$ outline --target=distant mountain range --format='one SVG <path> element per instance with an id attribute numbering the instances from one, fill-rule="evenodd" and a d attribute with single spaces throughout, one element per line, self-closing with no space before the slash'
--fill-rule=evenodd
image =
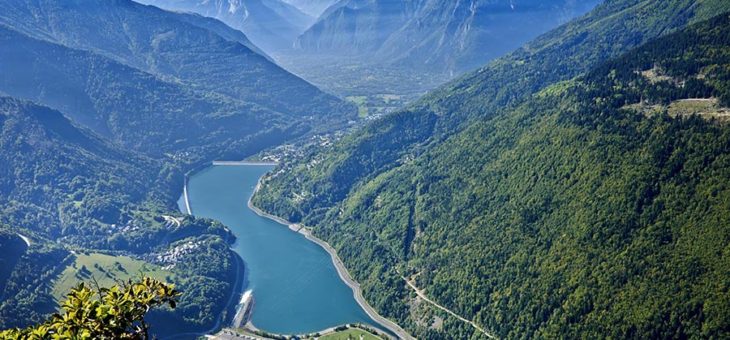
<path id="1" fill-rule="evenodd" d="M 0 2 L 0 35 L 4 41 L 0 46 L 0 91 L 10 95 L 31 100 L 59 109 L 97 132 L 138 150 L 154 153 L 186 151 L 205 158 L 207 146 L 218 144 L 217 150 L 236 148 L 252 152 L 271 144 L 271 138 L 288 138 L 320 126 L 325 118 L 329 125 L 355 111 L 342 102 L 282 69 L 254 50 L 244 35 L 213 20 L 198 16 L 177 14 L 125 0 L 119 0 L 101 4 L 95 1 L 78 0 L 73 2 L 12 0 Z"/>
<path id="2" fill-rule="evenodd" d="M 192 12 L 208 17 L 216 18 L 241 31 L 256 45 L 287 68 L 313 82 L 343 96 L 367 94 L 374 88 L 382 89 L 383 93 L 419 93 L 503 55 L 542 33 L 590 10 L 602 0 L 577 1 L 573 0 L 480 0 L 458 1 L 423 0 L 137 0 L 141 2 L 176 11 Z"/>
<path id="3" fill-rule="evenodd" d="M 162 336 L 211 328 L 225 311 L 241 263 L 229 247 L 234 238 L 222 224 L 179 214 L 176 204 L 186 172 L 213 159 L 242 159 L 262 150 L 311 133 L 343 127 L 357 114 L 355 108 L 279 67 L 244 35 L 219 21 L 196 14 L 171 12 L 127 0 L 9 0 L 0 2 L 0 265 L 0 328 L 24 326 L 41 320 L 58 308 L 54 290 L 60 289 L 64 272 L 70 272 L 71 281 L 89 278 L 85 267 L 76 263 L 81 256 L 104 257 L 123 255 L 134 262 L 161 272 L 184 292 L 175 310 L 154 310 L 150 316 Z M 164 269 L 155 254 L 175 251 L 181 244 L 197 244 L 178 264 Z M 103 271 L 108 279 L 125 270 L 119 262 L 112 267 L 102 268 L 99 262 L 92 271 Z"/>
<path id="4" fill-rule="evenodd" d="M 478 0 L 460 1 L 425 0 L 413 1 L 365 0 L 341 0 L 332 6 L 305 32 L 297 39 L 297 47 L 305 53 L 332 55 L 360 56 L 363 60 L 453 75 L 475 68 L 518 47 L 532 38 L 593 8 L 600 0 L 579 1 L 569 0 Z"/>
<path id="5" fill-rule="evenodd" d="M 295 39 L 314 22 L 315 18 L 295 7 L 294 3 L 290 4 L 281 0 L 137 0 L 139 2 L 156 6 L 165 9 L 197 13 L 204 16 L 218 19 L 230 26 L 243 32 L 258 46 L 269 53 L 292 48 Z M 322 2 L 311 1 L 307 2 L 301 1 L 296 4 L 303 5 L 310 11 Z"/>
<path id="6" fill-rule="evenodd" d="M 296 7 L 308 15 L 314 18 L 318 18 L 326 9 L 338 1 L 336 0 L 282 0 Z"/>

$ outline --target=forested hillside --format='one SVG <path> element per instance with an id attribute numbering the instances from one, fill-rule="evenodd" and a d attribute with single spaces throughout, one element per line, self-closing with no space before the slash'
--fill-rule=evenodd
<path id="1" fill-rule="evenodd" d="M 170 153 L 194 161 L 226 156 L 242 158 L 270 146 L 318 129 L 328 129 L 343 124 L 355 114 L 354 108 L 282 69 L 267 58 L 251 49 L 246 37 L 222 24 L 197 16 L 169 12 L 127 0 L 107 2 L 85 1 L 68 2 L 11 0 L 0 3 L 1 36 L 4 42 L 0 47 L 1 91 L 13 96 L 34 101 L 62 111 L 98 132 L 135 149 L 154 154 Z"/>
<path id="2" fill-rule="evenodd" d="M 302 212 L 309 214 L 332 206 L 343 199 L 358 182 L 389 170 L 407 160 L 416 158 L 426 149 L 438 144 L 450 135 L 460 131 L 475 120 L 487 119 L 513 108 L 535 93 L 554 83 L 570 79 L 645 42 L 694 22 L 710 18 L 716 13 L 730 11 L 730 4 L 717 0 L 697 2 L 689 0 L 661 1 L 631 0 L 616 0 L 604 3 L 586 16 L 548 33 L 518 50 L 487 65 L 478 71 L 467 75 L 428 94 L 422 99 L 405 109 L 376 121 L 324 152 L 313 150 L 293 164 L 285 164 L 288 175 L 266 189 L 274 191 L 284 190 L 300 194 L 298 200 L 282 199 L 276 201 L 277 212 L 296 221 L 302 218 Z M 280 197 L 293 197 L 277 192 Z"/>
<path id="3" fill-rule="evenodd" d="M 98 280 L 106 284 L 129 279 L 143 272 L 162 281 L 174 282 L 182 293 L 176 311 L 152 311 L 150 318 L 159 336 L 206 330 L 233 316 L 228 311 L 243 280 L 242 260 L 229 249 L 234 237 L 221 223 L 180 215 L 176 205 L 184 180 L 184 172 L 215 159 L 241 159 L 292 139 L 345 126 L 355 113 L 354 107 L 278 67 L 241 33 L 214 19 L 166 11 L 127 0 L 103 1 L 12 0 L 0 2 L 0 95 L 0 120 L 0 228 L 1 264 L 0 327 L 23 326 L 40 321 L 57 308 L 57 302 L 76 282 Z"/>
<path id="4" fill-rule="evenodd" d="M 723 122 L 727 117 L 730 20 L 724 15 L 629 51 L 633 47 L 730 9 L 724 1 L 609 1 L 582 19 L 551 32 L 522 49 L 431 94 L 410 109 L 388 116 L 323 152 L 319 149 L 274 173 L 254 200 L 258 206 L 295 221 L 302 221 L 335 246 L 375 307 L 403 323 L 418 337 L 479 337 L 474 328 L 416 301 L 400 275 L 410 279 L 436 301 L 505 338 L 562 337 L 689 337 L 702 338 L 727 336 L 728 274 L 727 190 L 730 131 Z M 604 60 L 629 52 L 606 65 Z"/>
<path id="5" fill-rule="evenodd" d="M 147 260 L 150 268 L 168 266 L 166 279 L 174 281 L 184 292 L 177 313 L 162 312 L 156 317 L 177 323 L 177 331 L 213 325 L 216 316 L 225 308 L 239 264 L 227 245 L 234 240 L 227 229 L 218 223 L 178 216 L 176 222 L 162 216 L 166 214 L 180 215 L 170 211 L 169 204 L 177 198 L 176 187 L 183 181 L 181 168 L 126 151 L 73 124 L 59 112 L 16 99 L 0 97 L 0 194 L 0 245 L 3 249 L 0 282 L 3 288 L 0 298 L 0 323 L 1 327 L 21 326 L 41 320 L 57 307 L 52 293 L 61 272 L 68 267 L 75 267 L 74 260 L 80 253 L 97 252 L 118 255 L 128 255 Z M 194 244 L 177 259 L 185 263 L 180 265 L 159 260 L 156 255 L 174 251 L 185 243 Z M 110 276 L 124 271 L 122 264 L 111 268 L 98 268 L 99 274 Z M 92 278 L 90 267 L 73 268 L 79 280 Z M 208 266 L 216 262 L 215 270 Z"/>
<path id="6" fill-rule="evenodd" d="M 226 124 L 239 125 L 238 135 L 259 133 L 264 121 L 273 118 L 262 116 L 258 117 L 245 106 L 228 100 L 219 100 L 198 94 L 178 84 L 164 81 L 157 77 L 95 54 L 31 38 L 9 29 L 0 28 L 2 67 L 6 71 L 0 81 L 1 89 L 7 94 L 40 102 L 66 112 L 74 120 L 131 148 L 153 154 L 183 150 L 198 145 L 227 141 L 233 137 L 231 131 L 210 134 Z M 29 76 L 23 76 L 29 69 L 38 71 Z M 275 115 L 270 111 L 262 111 L 261 115 Z"/>

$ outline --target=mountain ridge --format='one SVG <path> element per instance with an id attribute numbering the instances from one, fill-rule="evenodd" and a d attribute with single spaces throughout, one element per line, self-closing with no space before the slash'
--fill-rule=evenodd
<path id="1" fill-rule="evenodd" d="M 438 89 L 404 110 L 388 115 L 329 147 L 310 150 L 280 166 L 253 199 L 264 210 L 311 227 L 315 234 L 333 244 L 378 311 L 403 323 L 415 336 L 428 338 L 477 336 L 469 326 L 450 321 L 448 316 L 419 308 L 401 278 L 403 274 L 447 307 L 504 337 L 570 337 L 640 334 L 657 334 L 669 311 L 655 308 L 654 321 L 634 318 L 636 330 L 601 326 L 602 315 L 580 319 L 592 310 L 594 300 L 606 296 L 579 280 L 568 287 L 560 285 L 567 278 L 585 278 L 585 272 L 571 271 L 599 266 L 569 251 L 577 245 L 561 247 L 563 253 L 548 252 L 550 244 L 564 245 L 577 239 L 559 237 L 560 224 L 571 220 L 571 234 L 599 248 L 606 242 L 588 242 L 605 236 L 593 222 L 607 220 L 607 233 L 622 241 L 621 228 L 651 228 L 639 221 L 621 225 L 622 212 L 632 217 L 630 187 L 619 185 L 620 180 L 646 178 L 645 164 L 628 164 L 639 155 L 621 163 L 621 174 L 611 178 L 616 190 L 591 174 L 596 167 L 609 177 L 613 169 L 599 151 L 610 147 L 611 160 L 625 147 L 636 150 L 631 141 L 647 129 L 674 126 L 682 137 L 706 132 L 723 140 L 727 130 L 698 119 L 642 119 L 636 115 L 617 115 L 610 98 L 612 85 L 591 82 L 610 103 L 597 109 L 584 100 L 594 94 L 579 91 L 571 80 L 662 36 L 684 29 L 689 25 L 730 10 L 724 2 L 662 1 L 612 1 L 600 6 L 586 16 L 554 30 L 517 51 Z M 717 21 L 707 21 L 699 31 L 715 40 L 684 39 L 672 46 L 673 36 L 660 41 L 681 59 L 681 44 L 698 44 L 697 56 L 723 55 L 703 48 L 723 47 L 717 33 L 707 29 Z M 597 183 L 605 183 L 594 195 L 617 195 L 621 201 L 610 209 L 584 192 Z M 610 135 L 596 144 L 580 144 L 601 138 L 602 129 L 620 134 L 622 126 L 630 126 L 631 135 L 622 137 Z M 559 271 L 561 254 L 585 265 Z M 625 309 L 602 312 L 619 324 L 636 315 L 621 316 Z M 657 138 L 641 146 L 658 145 L 677 136 L 659 133 Z M 703 223 L 703 235 L 723 235 L 722 230 Z M 602 217 L 593 219 L 590 212 L 579 210 L 583 201 Z M 723 155 L 722 142 L 716 142 L 708 152 Z M 721 332 L 715 308 L 711 332 Z M 685 316 L 693 314 L 691 305 L 676 306 Z M 677 99 L 688 98 L 671 91 L 657 95 Z M 700 337 L 700 321 L 693 319 L 692 333 Z M 528 280 L 524 270 L 541 273 L 539 279 Z M 563 196 L 569 183 L 577 183 L 572 196 Z M 717 294 L 706 286 L 697 285 L 697 293 Z M 426 327 L 440 319 L 445 322 L 441 330 Z M 716 260 L 702 259 L 719 274 Z M 707 68 L 723 60 L 706 58 Z M 613 145 L 610 138 L 625 138 L 625 143 Z M 573 178 L 570 173 L 575 163 L 582 164 Z M 681 145 L 699 153 L 696 143 Z M 590 248 L 582 253 L 600 252 L 609 250 Z M 595 271 L 591 280 L 606 280 Z M 639 308 L 628 299 L 623 305 Z M 683 275 L 680 269 L 665 275 Z M 718 92 L 725 86 L 712 84 Z M 612 79 L 604 73 L 597 79 Z M 688 268 L 679 260 L 677 268 Z M 677 282 L 676 277 L 662 282 Z M 595 161 L 593 168 L 585 159 Z"/>
<path id="2" fill-rule="evenodd" d="M 108 135 L 113 132 L 116 139 L 147 152 L 193 152 L 193 162 L 201 158 L 242 157 L 271 145 L 272 140 L 282 141 L 325 127 L 323 122 L 333 125 L 340 124 L 355 112 L 352 107 L 284 70 L 242 44 L 243 35 L 226 28 L 224 38 L 202 26 L 222 26 L 207 19 L 200 25 L 200 18 L 166 12 L 153 7 L 122 0 L 104 4 L 82 0 L 61 4 L 49 2 L 56 15 L 45 25 L 34 25 L 45 18 L 42 14 L 32 16 L 20 15 L 41 10 L 45 6 L 20 0 L 0 3 L 0 24 L 6 26 L 5 39 L 15 39 L 25 50 L 7 43 L 1 47 L 7 58 L 0 66 L 6 70 L 0 82 L 6 82 L 1 91 L 54 106 L 79 118 L 82 113 L 88 117 L 83 122 Z M 191 135 L 216 141 L 218 148 L 225 150 L 222 154 L 210 155 L 212 145 L 194 145 Z M 33 48 L 55 51 L 61 62 L 75 65 L 58 69 L 56 62 L 41 52 L 31 59 L 26 56 L 36 53 Z M 159 120 L 135 128 L 132 118 Z M 10 77 L 15 73 L 34 68 L 38 70 L 29 77 L 23 73 Z M 156 23 L 136 29 L 130 26 L 151 20 Z M 121 35 L 127 44 L 109 44 Z M 237 156 L 229 152 L 236 148 L 245 151 Z M 226 126 L 238 126 L 237 136 Z M 92 61 L 100 67 L 96 69 L 83 60 Z M 137 101 L 123 104 L 135 96 L 139 97 Z M 139 94 L 138 86 L 149 92 Z M 187 53 L 176 53 L 182 47 Z M 84 71 L 87 77 L 78 77 Z M 199 24 L 189 24 L 190 19 Z"/>
<path id="3" fill-rule="evenodd" d="M 481 1 L 473 0 L 465 2 L 419 1 L 390 2 L 371 0 L 342 0 L 328 8 L 314 25 L 300 36 L 296 45 L 305 53 L 338 53 L 342 50 L 347 50 L 348 55 L 374 55 L 377 62 L 414 68 L 420 71 L 439 72 L 453 76 L 475 68 L 518 47 L 538 34 L 587 11 L 599 1 L 583 2 L 579 4 L 569 1 L 554 1 L 547 3 L 540 1 Z"/>
<path id="4" fill-rule="evenodd" d="M 188 0 L 139 0 L 139 2 L 165 9 L 192 12 L 208 17 L 215 18 L 222 21 L 228 25 L 243 32 L 258 46 L 270 53 L 275 53 L 280 50 L 290 48 L 295 38 L 310 25 L 314 18 L 302 12 L 294 6 L 282 0 L 216 0 L 210 1 Z"/>
<path id="5" fill-rule="evenodd" d="M 317 18 L 338 0 L 283 0 L 286 2 L 298 8 L 303 12 L 309 15 L 313 18 Z"/>
<path id="6" fill-rule="evenodd" d="M 30 240 L 20 252 L 0 254 L 0 261 L 14 266 L 3 269 L 3 291 L 0 297 L 0 323 L 3 327 L 24 326 L 42 319 L 55 311 L 57 304 L 52 294 L 58 285 L 63 284 L 59 278 L 67 268 L 76 273 L 76 280 L 88 274 L 74 264 L 76 258 L 98 252 L 110 254 L 133 256 L 140 262 L 149 253 L 174 250 L 179 242 L 195 242 L 209 247 L 191 252 L 186 264 L 168 272 L 169 278 L 185 291 L 176 312 L 157 311 L 150 317 L 156 321 L 167 320 L 175 323 L 178 330 L 167 329 L 168 334 L 186 330 L 200 329 L 213 322 L 214 317 L 200 311 L 206 309 L 222 312 L 226 307 L 217 297 L 233 289 L 230 278 L 236 270 L 232 253 L 226 244 L 233 239 L 223 226 L 216 222 L 180 216 L 177 228 L 165 223 L 162 214 L 178 215 L 165 204 L 176 200 L 176 188 L 183 176 L 181 168 L 122 148 L 75 124 L 58 111 L 12 97 L 0 97 L 0 175 L 0 235 L 22 235 Z M 202 269 L 201 263 L 215 258 L 226 259 L 217 270 Z M 143 262 L 158 269 L 158 263 Z M 106 275 L 115 274 L 110 267 Z"/>

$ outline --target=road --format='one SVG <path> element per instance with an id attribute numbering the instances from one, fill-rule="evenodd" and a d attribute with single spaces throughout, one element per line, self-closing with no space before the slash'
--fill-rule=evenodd
<path id="1" fill-rule="evenodd" d="M 420 298 L 434 306 L 446 312 L 460 320 L 471 325 L 473 327 L 482 333 L 486 336 L 491 339 L 499 339 L 476 324 L 474 322 L 460 316 L 452 311 L 428 298 L 425 294 L 406 278 L 402 277 L 406 282 L 409 287 L 413 289 Z"/>
<path id="2" fill-rule="evenodd" d="M 178 219 L 174 217 L 167 215 L 162 215 L 163 219 L 168 223 L 177 225 L 176 226 L 176 227 L 180 227 L 181 225 L 181 221 Z"/>

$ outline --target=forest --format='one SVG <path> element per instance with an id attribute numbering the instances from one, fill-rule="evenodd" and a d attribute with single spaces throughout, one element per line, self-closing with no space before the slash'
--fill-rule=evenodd
<path id="1" fill-rule="evenodd" d="M 727 109 L 728 87 L 730 19 L 726 14 L 687 27 L 636 48 L 603 63 L 597 56 L 591 69 L 574 79 L 553 78 L 552 84 L 522 84 L 534 88 L 533 94 L 521 99 L 489 94 L 491 84 L 473 80 L 495 76 L 477 74 L 434 95 L 421 106 L 385 119 L 321 154 L 316 152 L 291 166 L 291 173 L 269 178 L 254 203 L 268 210 L 312 226 L 316 234 L 333 243 L 376 308 L 404 324 L 418 337 L 480 337 L 473 329 L 447 317 L 441 329 L 428 328 L 437 312 L 414 306 L 414 294 L 405 287 L 401 275 L 411 279 L 440 303 L 505 338 L 605 337 L 628 338 L 710 338 L 727 336 L 728 294 L 727 212 L 730 151 L 730 129 L 720 113 Z M 427 139 L 409 139 L 409 130 L 400 130 L 399 139 L 410 145 L 381 152 L 366 148 L 388 143 L 400 126 L 420 126 L 436 110 L 464 127 Z M 708 104 L 680 114 L 672 109 L 688 100 Z M 503 109 L 489 111 L 495 101 L 508 105 Z M 330 185 L 347 187 L 330 196 Z M 445 119 L 440 114 L 435 125 L 437 130 Z M 665 9 L 679 2 L 661 2 Z M 531 64 L 559 58 L 558 54 Z M 305 199 L 290 199 L 292 192 Z M 387 166 L 384 158 L 396 160 Z"/>
<path id="2" fill-rule="evenodd" d="M 182 256 L 171 270 L 171 279 L 182 291 L 177 310 L 153 312 L 150 319 L 176 324 L 178 329 L 187 330 L 213 325 L 216 315 L 224 314 L 228 297 L 233 290 L 234 276 L 240 264 L 228 247 L 234 240 L 229 230 L 218 222 L 176 214 L 179 225 L 166 222 L 162 215 L 172 213 L 183 176 L 182 165 L 153 159 L 140 154 L 126 151 L 116 145 L 103 140 L 88 130 L 75 125 L 57 111 L 20 100 L 0 96 L 0 163 L 6 165 L 0 168 L 0 243 L 2 247 L 0 281 L 2 292 L 0 308 L 0 323 L 6 327 L 21 327 L 44 320 L 48 314 L 55 311 L 58 303 L 52 294 L 56 279 L 66 267 L 72 265 L 77 254 L 95 252 L 112 255 L 129 255 L 157 266 L 170 266 L 157 260 L 154 255 L 171 251 L 182 244 L 193 242 L 197 247 Z M 26 237 L 30 244 L 26 244 L 22 237 Z"/>
<path id="3" fill-rule="evenodd" d="M 136 306 L 130 323 L 112 330 L 115 334 L 147 335 L 146 321 L 153 325 L 152 336 L 202 332 L 225 325 L 245 281 L 243 260 L 231 249 L 236 237 L 223 223 L 179 213 L 176 202 L 189 175 L 217 159 L 238 160 L 260 153 L 282 161 L 261 183 L 252 203 L 267 212 L 303 225 L 334 247 L 370 305 L 419 339 L 485 339 L 488 332 L 499 338 L 730 338 L 730 46 L 730 3 L 726 0 L 611 0 L 508 54 L 454 80 L 393 113 L 383 108 L 383 117 L 367 116 L 369 96 L 351 96 L 349 102 L 324 91 L 282 68 L 250 42 L 243 33 L 204 16 L 166 11 L 127 0 L 107 2 L 0 1 L 0 248 L 0 326 L 25 328 L 0 334 L 18 337 L 56 327 L 61 333 L 76 313 L 69 304 L 90 305 L 100 317 L 86 319 L 99 337 L 110 336 L 98 321 L 115 318 L 106 310 L 104 293 L 150 288 L 161 295 Z M 382 76 L 401 90 L 414 80 L 429 88 L 435 80 L 423 75 L 403 78 L 385 68 L 365 79 L 371 87 Z M 434 7 L 433 25 L 448 8 L 474 14 L 475 10 L 460 3 Z M 92 291 L 77 281 L 118 283 L 90 299 Z M 378 98 L 395 106 L 418 95 L 394 96 L 388 87 Z M 322 67 L 328 81 L 360 78 L 337 75 Z M 443 42 L 466 47 L 468 40 Z"/>

